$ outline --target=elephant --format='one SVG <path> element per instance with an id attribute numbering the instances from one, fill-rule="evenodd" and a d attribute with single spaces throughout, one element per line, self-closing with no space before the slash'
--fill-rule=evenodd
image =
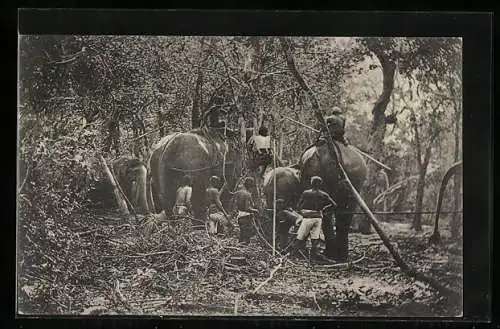
<path id="1" fill-rule="evenodd" d="M 276 176 L 276 200 L 283 200 L 280 206 L 276 201 L 276 208 L 279 213 L 279 208 L 295 208 L 296 205 L 300 196 L 300 181 L 298 168 L 290 167 L 277 167 L 269 171 L 264 175 L 263 192 L 265 197 L 267 208 L 265 214 L 265 218 L 262 222 L 262 229 L 265 237 L 271 244 L 273 231 L 273 213 L 275 197 L 274 196 L 274 179 Z M 288 220 L 282 222 L 281 218 L 278 225 L 276 228 L 278 244 L 282 249 L 288 245 L 289 235 L 288 237 L 288 232 L 293 223 Z"/>
<path id="2" fill-rule="evenodd" d="M 122 156 L 112 161 L 112 168 L 117 181 L 125 195 L 132 205 L 135 211 L 140 214 L 149 214 L 149 209 L 146 192 L 147 184 L 147 172 L 146 165 L 141 161 L 134 157 Z"/>
<path id="3" fill-rule="evenodd" d="M 149 209 L 153 212 L 160 213 L 162 210 L 160 201 L 159 196 L 159 183 L 158 162 L 166 145 L 170 142 L 171 139 L 179 133 L 172 133 L 160 139 L 157 143 L 152 146 L 150 157 L 147 162 L 148 166 L 147 170 L 148 174 L 147 183 L 147 193 L 148 203 Z"/>
<path id="4" fill-rule="evenodd" d="M 301 190 L 309 189 L 311 176 L 320 176 L 323 180 L 322 189 L 329 193 L 338 205 L 336 211 L 335 234 L 333 230 L 332 217 L 331 211 L 325 211 L 322 227 L 325 236 L 326 252 L 326 256 L 341 261 L 346 261 L 348 256 L 348 234 L 350 225 L 353 217 L 352 213 L 356 207 L 356 201 L 348 186 L 342 181 L 341 176 L 340 169 L 335 162 L 335 156 L 330 153 L 328 146 L 325 142 L 319 142 L 307 148 L 302 154 L 299 161 Z M 358 191 L 366 181 L 368 170 L 365 160 L 356 150 L 355 146 L 347 145 L 335 141 L 336 147 L 338 152 L 341 156 L 342 165 L 353 185 Z"/>
<path id="5" fill-rule="evenodd" d="M 226 184 L 221 197 L 222 204 L 227 208 L 231 196 L 230 192 L 234 189 L 241 174 L 243 161 L 242 157 L 240 137 L 239 132 L 227 129 L 205 127 L 183 132 L 170 134 L 161 139 L 154 147 L 149 162 L 150 176 L 148 180 L 150 185 L 149 196 L 149 203 L 153 205 L 153 209 L 159 212 L 163 210 L 166 214 L 170 214 L 174 205 L 176 190 L 182 177 L 187 174 L 191 176 L 193 189 L 192 196 L 193 214 L 196 219 L 203 218 L 205 206 L 204 201 L 204 194 L 207 187 L 209 178 L 214 175 L 219 177 Z"/>
<path id="6" fill-rule="evenodd" d="M 291 167 L 277 167 L 267 172 L 264 176 L 263 192 L 265 196 L 267 208 L 269 209 L 273 208 L 274 198 L 274 178 L 276 175 L 276 199 L 284 199 L 284 207 L 290 206 L 295 207 L 298 201 L 300 194 L 300 186 L 299 170 Z"/>

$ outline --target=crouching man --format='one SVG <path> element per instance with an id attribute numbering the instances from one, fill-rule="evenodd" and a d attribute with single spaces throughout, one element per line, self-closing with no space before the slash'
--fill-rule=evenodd
<path id="1" fill-rule="evenodd" d="M 319 245 L 323 214 L 323 209 L 327 207 L 331 206 L 335 209 L 337 205 L 333 199 L 328 194 L 320 189 L 323 180 L 318 176 L 313 176 L 311 179 L 311 189 L 304 191 L 301 196 L 298 205 L 297 210 L 301 213 L 302 217 L 297 220 L 297 224 L 300 225 L 297 234 L 293 250 L 294 255 L 299 254 L 304 251 L 307 239 L 310 235 L 312 245 L 311 250 L 311 258 L 314 260 L 325 260 L 319 253 Z"/>

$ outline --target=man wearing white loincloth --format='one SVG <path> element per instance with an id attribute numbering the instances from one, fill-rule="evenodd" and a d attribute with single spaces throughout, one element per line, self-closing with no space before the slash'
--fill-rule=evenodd
<path id="1" fill-rule="evenodd" d="M 301 214 L 303 218 L 298 218 L 297 223 L 301 225 L 298 230 L 294 247 L 294 253 L 297 254 L 305 249 L 306 239 L 310 236 L 312 245 L 311 250 L 311 257 L 316 260 L 321 259 L 319 252 L 319 245 L 322 223 L 323 209 L 330 206 L 337 207 L 337 205 L 333 199 L 329 195 L 329 194 L 321 190 L 320 187 L 322 180 L 319 176 L 313 176 L 311 179 L 311 189 L 307 190 L 303 192 L 299 201 L 297 209 Z"/>
<path id="2" fill-rule="evenodd" d="M 181 186 L 177 189 L 176 194 L 176 199 L 175 204 L 173 208 L 173 214 L 177 216 L 181 216 L 188 215 L 191 210 L 191 194 L 192 196 L 191 178 L 189 175 L 185 175 L 181 181 Z"/>

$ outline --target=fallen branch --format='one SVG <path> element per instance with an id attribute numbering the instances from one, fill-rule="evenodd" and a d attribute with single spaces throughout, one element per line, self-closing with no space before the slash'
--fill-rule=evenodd
<path id="1" fill-rule="evenodd" d="M 117 181 L 116 181 L 103 156 L 101 154 L 100 158 L 104 171 L 113 189 L 113 193 L 119 209 L 121 214 L 122 215 L 126 216 L 130 214 L 127 205 L 126 201 L 123 198 L 120 192 Z"/>
<path id="2" fill-rule="evenodd" d="M 334 268 L 344 266 L 346 265 L 349 266 L 356 264 L 360 262 L 366 258 L 366 253 L 364 253 L 364 255 L 358 259 L 354 261 L 350 262 L 346 262 L 334 264 L 321 265 L 317 265 L 318 267 L 323 268 Z"/>
<path id="3" fill-rule="evenodd" d="M 282 259 L 278 265 L 270 272 L 270 276 L 264 281 L 257 286 L 252 292 L 254 294 L 259 290 L 266 284 L 273 279 L 274 274 L 276 273 L 278 269 L 282 267 L 284 258 Z"/>

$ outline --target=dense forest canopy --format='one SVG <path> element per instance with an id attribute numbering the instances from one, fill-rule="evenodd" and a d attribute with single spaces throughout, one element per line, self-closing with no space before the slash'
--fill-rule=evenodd
<path id="1" fill-rule="evenodd" d="M 143 159 L 147 158 L 151 146 L 169 132 L 186 130 L 199 125 L 204 113 L 218 101 L 229 111 L 228 126 L 237 127 L 237 116 L 242 112 L 250 124 L 268 122 L 278 143 L 279 157 L 289 163 L 295 163 L 301 151 L 315 139 L 315 133 L 287 121 L 279 121 L 280 116 L 288 116 L 307 124 L 315 124 L 309 100 L 289 73 L 277 37 L 208 37 L 109 36 L 20 36 L 19 132 L 22 184 L 27 169 L 32 172 L 27 181 L 44 179 L 62 194 L 66 185 L 78 177 L 90 185 L 95 152 L 102 152 L 112 157 L 122 154 L 133 154 Z M 423 203 L 428 209 L 433 207 L 439 180 L 446 168 L 461 158 L 461 38 L 356 38 L 352 37 L 324 38 L 297 37 L 292 39 L 297 65 L 319 99 L 326 115 L 335 106 L 342 107 L 347 118 L 347 138 L 360 149 L 368 152 L 395 170 L 388 173 L 391 184 L 418 174 L 427 181 Z M 397 209 L 413 208 L 415 198 L 406 196 L 393 199 Z M 64 172 L 76 169 L 89 173 L 86 177 Z M 22 186 L 25 193 L 38 183 Z M 76 189 L 89 187 L 76 182 Z M 32 175 L 38 170 L 45 175 Z"/>

